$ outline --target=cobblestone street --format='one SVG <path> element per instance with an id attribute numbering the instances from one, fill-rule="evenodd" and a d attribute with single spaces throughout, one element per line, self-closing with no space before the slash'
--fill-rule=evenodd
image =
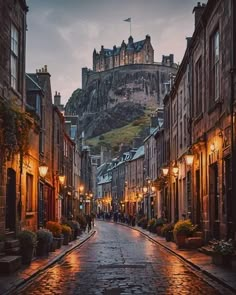
<path id="1" fill-rule="evenodd" d="M 31 285 L 17 293 L 22 295 L 57 294 L 108 294 L 106 295 L 130 294 L 222 294 L 199 277 L 188 267 L 180 260 L 157 245 L 150 241 L 138 232 L 116 224 L 108 223 L 97 221 L 95 228 L 97 232 L 93 238 L 92 238 L 80 248 L 74 251 L 63 259 L 60 263 L 56 265 L 34 281 Z"/>

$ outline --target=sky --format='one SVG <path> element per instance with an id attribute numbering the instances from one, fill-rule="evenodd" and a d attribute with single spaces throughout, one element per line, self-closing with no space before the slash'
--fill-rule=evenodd
<path id="1" fill-rule="evenodd" d="M 131 17 L 131 33 L 135 41 L 143 40 L 148 33 L 151 37 L 151 42 L 154 49 L 154 58 L 156 62 L 161 61 L 163 55 L 167 55 L 173 52 L 176 64 L 181 62 L 186 46 L 186 37 L 191 37 L 194 29 L 194 22 L 193 7 L 197 4 L 197 0 L 27 0 L 29 11 L 27 17 L 27 36 L 26 45 L 27 49 L 26 58 L 26 71 L 31 74 L 46 64 L 51 75 L 52 93 L 59 91 L 62 97 L 62 103 L 66 103 L 74 90 L 81 87 L 81 72 L 83 67 L 92 68 L 92 56 L 94 47 L 98 52 L 103 44 L 105 48 L 111 48 L 115 45 L 119 47 L 123 39 L 127 43 L 130 32 L 130 24 L 124 20 Z"/>

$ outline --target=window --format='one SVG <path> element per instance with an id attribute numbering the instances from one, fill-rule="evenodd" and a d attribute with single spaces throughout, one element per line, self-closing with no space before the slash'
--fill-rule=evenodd
<path id="1" fill-rule="evenodd" d="M 210 93 L 211 101 L 212 103 L 216 102 L 219 98 L 219 81 L 220 83 L 219 74 L 219 31 L 217 30 L 212 36 L 210 42 Z"/>
<path id="2" fill-rule="evenodd" d="M 184 136 L 184 145 L 186 145 L 187 139 L 187 117 L 185 113 L 184 118 L 184 128 L 183 132 Z"/>
<path id="3" fill-rule="evenodd" d="M 196 89 L 195 110 L 195 115 L 199 115 L 202 111 L 202 60 L 200 57 L 196 64 L 195 74 L 196 76 Z"/>
<path id="4" fill-rule="evenodd" d="M 15 26 L 12 23 L 11 28 L 11 85 L 16 91 L 18 88 L 18 63 L 19 45 L 19 34 Z"/>
<path id="5" fill-rule="evenodd" d="M 182 105 L 183 95 L 183 91 L 181 90 L 179 94 L 179 113 L 181 119 L 182 117 Z"/>
<path id="6" fill-rule="evenodd" d="M 36 98 L 35 107 L 36 112 L 39 116 L 41 119 L 41 98 L 39 94 L 36 94 Z"/>
<path id="7" fill-rule="evenodd" d="M 179 132 L 180 130 L 179 135 L 180 143 L 179 147 L 182 148 L 183 146 L 183 140 L 182 142 L 183 136 L 183 129 L 182 124 L 183 126 L 182 122 L 180 122 L 180 123 L 179 129 L 180 128 Z"/>
<path id="8" fill-rule="evenodd" d="M 33 177 L 32 175 L 27 173 L 26 176 L 26 212 L 32 212 L 33 210 Z"/>

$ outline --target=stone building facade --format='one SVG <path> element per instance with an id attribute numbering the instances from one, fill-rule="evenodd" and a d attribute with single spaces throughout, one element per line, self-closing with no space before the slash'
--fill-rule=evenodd
<path id="1" fill-rule="evenodd" d="M 9 152 L 12 145 L 16 144 L 15 139 L 20 136 L 20 130 L 10 139 L 14 141 L 9 142 L 9 150 L 7 147 L 7 143 L 4 139 L 4 135 L 7 131 L 6 127 L 10 127 L 9 131 L 13 133 L 15 125 L 10 126 L 9 121 L 4 120 L 4 106 L 13 107 L 12 111 L 16 108 L 20 112 L 24 113 L 26 100 L 25 89 L 25 47 L 26 25 L 26 14 L 28 10 L 25 0 L 9 1 L 0 0 L 0 5 L 0 106 L 1 110 L 0 129 L 0 144 L 1 148 L 0 167 L 0 233 L 15 233 L 19 231 L 23 223 L 22 218 L 25 220 L 25 214 L 22 213 L 22 207 L 25 197 L 21 188 L 23 183 L 22 174 L 26 175 L 26 169 L 23 165 L 23 154 L 15 153 L 11 160 L 7 155 L 7 148 Z M 3 151 L 6 146 L 6 158 Z M 16 123 L 11 120 L 12 124 Z M 13 118 L 7 117 L 9 120 Z"/>
<path id="2" fill-rule="evenodd" d="M 167 157 L 166 165 L 170 169 L 166 179 L 167 189 L 166 193 L 169 200 L 168 216 L 171 221 L 189 217 L 203 231 L 205 239 L 235 237 L 235 219 L 233 215 L 235 208 L 235 192 L 233 175 L 235 154 L 235 124 L 233 120 L 235 109 L 234 105 L 235 95 L 235 17 L 236 8 L 234 1 L 227 0 L 221 1 L 210 1 L 205 5 L 200 3 L 194 8 L 195 16 L 195 30 L 192 38 L 188 40 L 188 44 L 185 55 L 178 72 L 170 94 L 164 100 L 165 117 L 164 130 L 164 147 Z M 193 164 L 187 165 L 186 159 L 190 153 L 193 157 Z M 178 173 L 174 175 L 173 170 L 174 165 L 178 169 Z"/>
<path id="3" fill-rule="evenodd" d="M 100 52 L 97 52 L 94 48 L 93 57 L 93 71 L 98 72 L 108 70 L 117 67 L 129 64 L 152 64 L 154 61 L 154 52 L 153 48 L 151 44 L 151 38 L 147 34 L 145 39 L 135 43 L 132 36 L 129 37 L 127 45 L 123 40 L 120 47 L 113 46 L 113 49 L 105 49 L 102 44 Z"/>

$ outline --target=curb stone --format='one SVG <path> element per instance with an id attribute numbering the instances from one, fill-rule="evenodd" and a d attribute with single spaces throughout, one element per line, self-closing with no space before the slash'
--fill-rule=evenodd
<path id="1" fill-rule="evenodd" d="M 49 262 L 44 265 L 45 266 L 40 267 L 33 273 L 26 278 L 22 279 L 22 278 L 17 279 L 17 281 L 15 285 L 0 295 L 7 295 L 16 294 L 13 292 L 17 291 L 18 288 L 22 287 L 27 283 L 34 279 L 38 276 L 44 271 L 50 268 L 51 267 L 63 258 L 71 253 L 75 249 L 80 247 L 96 233 L 96 230 L 94 230 L 90 232 L 88 236 L 87 236 L 83 239 L 77 243 L 76 243 L 73 245 L 68 249 L 63 252 L 60 253 L 54 258 Z"/>

